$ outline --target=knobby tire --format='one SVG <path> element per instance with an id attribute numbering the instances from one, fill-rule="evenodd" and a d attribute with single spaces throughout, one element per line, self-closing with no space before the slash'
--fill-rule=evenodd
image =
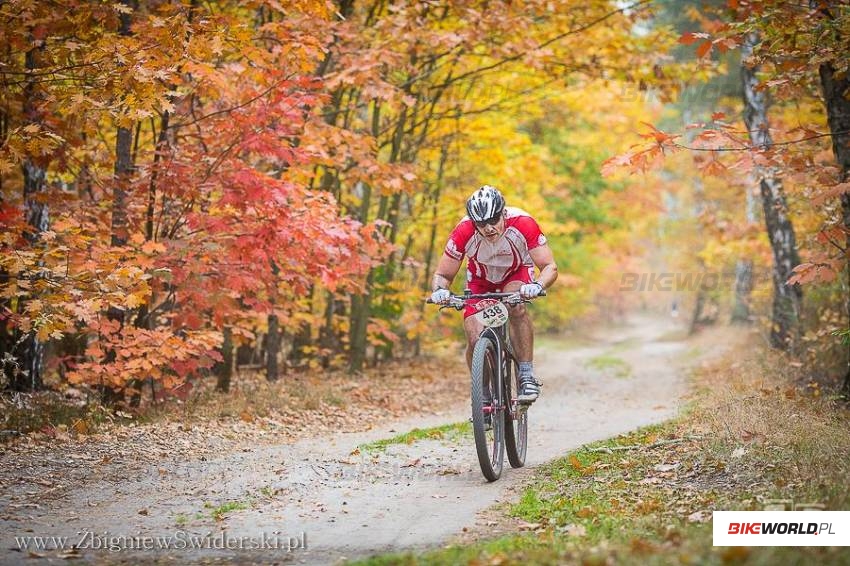
<path id="1" fill-rule="evenodd" d="M 498 480 L 502 471 L 504 454 L 504 431 L 505 427 L 504 406 L 504 389 L 499 376 L 497 350 L 496 345 L 490 337 L 482 336 L 476 343 L 473 354 L 471 377 L 471 397 L 473 429 L 477 454 L 482 472 L 486 479 L 491 482 Z M 491 412 L 492 432 L 492 440 L 488 438 L 484 420 L 484 384 L 490 384 L 495 411 Z"/>
<path id="2" fill-rule="evenodd" d="M 528 406 L 519 404 L 516 400 L 519 390 L 519 375 L 518 368 L 513 360 L 509 359 L 504 382 L 504 396 L 506 407 L 504 412 L 505 430 L 505 446 L 510 465 L 514 468 L 524 467 L 527 449 L 528 411 Z"/>

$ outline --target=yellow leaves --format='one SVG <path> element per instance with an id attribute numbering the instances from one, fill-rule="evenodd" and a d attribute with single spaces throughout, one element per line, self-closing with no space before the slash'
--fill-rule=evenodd
<path id="1" fill-rule="evenodd" d="M 217 35 L 210 40 L 208 44 L 208 48 L 212 54 L 218 56 L 222 55 L 223 51 L 223 42 L 221 36 Z"/>
<path id="2" fill-rule="evenodd" d="M 15 167 L 13 161 L 3 156 L 3 153 L 0 153 L 0 175 L 5 175 L 11 172 Z"/>
<path id="3" fill-rule="evenodd" d="M 576 471 L 583 476 L 591 475 L 595 472 L 597 468 L 595 464 L 587 465 L 583 464 L 575 454 L 571 454 L 569 458 L 569 463 L 572 468 Z"/>
<path id="4" fill-rule="evenodd" d="M 32 299 L 27 302 L 25 306 L 25 312 L 32 314 L 40 314 L 44 306 L 41 300 L 36 299 Z"/>
<path id="5" fill-rule="evenodd" d="M 11 171 L 14 165 L 29 158 L 50 155 L 66 142 L 64 138 L 36 123 L 31 123 L 14 129 L 9 133 L 0 153 L 0 171 L 6 172 Z"/>
<path id="6" fill-rule="evenodd" d="M 131 309 L 138 307 L 146 303 L 150 295 L 149 290 L 142 290 L 137 292 L 128 294 L 124 302 L 124 306 Z"/>

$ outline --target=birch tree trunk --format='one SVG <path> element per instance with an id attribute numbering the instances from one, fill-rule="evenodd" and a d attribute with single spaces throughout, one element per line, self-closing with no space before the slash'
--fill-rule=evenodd
<path id="1" fill-rule="evenodd" d="M 786 283 L 795 267 L 800 263 L 793 226 L 788 215 L 787 203 L 781 181 L 771 170 L 763 169 L 760 173 L 760 187 L 766 227 L 774 258 L 773 275 L 774 288 L 770 345 L 776 348 L 787 350 L 795 344 L 799 332 L 802 292 L 800 288 Z M 764 91 L 757 90 L 758 80 L 756 76 L 759 67 L 749 67 L 745 61 L 752 55 L 754 45 L 758 42 L 758 37 L 752 33 L 747 35 L 742 51 L 742 65 L 741 69 L 744 98 L 744 118 L 752 145 L 763 150 L 770 149 L 773 145 L 767 117 L 768 102 Z"/>

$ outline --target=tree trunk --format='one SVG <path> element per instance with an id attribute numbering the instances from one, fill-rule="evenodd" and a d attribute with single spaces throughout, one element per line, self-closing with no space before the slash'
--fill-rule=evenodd
<path id="1" fill-rule="evenodd" d="M 162 158 L 162 154 L 168 149 L 168 131 L 170 119 L 170 115 L 168 111 L 163 111 L 161 117 L 160 130 L 156 144 L 153 159 L 148 198 L 148 204 L 146 214 L 145 234 L 146 240 L 150 241 L 154 239 L 155 233 L 154 219 L 157 187 L 157 182 L 159 171 L 159 164 Z"/>
<path id="2" fill-rule="evenodd" d="M 116 159 L 114 169 L 114 185 L 111 228 L 111 245 L 116 246 L 124 246 L 128 240 L 127 213 L 127 191 L 130 174 L 132 170 L 132 158 L 131 154 L 132 138 L 132 132 L 130 128 L 118 127 L 116 139 Z"/>
<path id="3" fill-rule="evenodd" d="M 847 182 L 850 178 L 850 98 L 850 78 L 845 74 L 837 76 L 835 70 L 831 64 L 822 64 L 819 70 L 824 99 L 827 111 L 828 123 L 832 137 L 833 152 L 840 169 L 840 175 L 839 182 Z M 847 324 L 850 328 L 850 193 L 846 192 L 841 195 L 842 214 L 845 231 L 845 271 L 847 287 L 845 297 L 845 307 L 848 318 Z M 850 399 L 850 353 L 848 353 L 848 364 L 842 389 L 844 396 Z"/>
<path id="4" fill-rule="evenodd" d="M 127 243 L 129 238 L 127 220 L 127 191 L 129 180 L 133 167 L 132 155 L 133 135 L 132 129 L 119 126 L 117 130 L 115 155 L 113 200 L 111 214 L 111 245 L 116 247 L 123 246 Z M 102 396 L 103 402 L 108 405 L 113 405 L 123 400 L 124 391 L 101 383 L 99 388 Z M 119 322 L 122 329 L 125 322 L 125 310 L 119 307 L 111 306 L 107 310 L 108 319 Z M 120 16 L 119 35 L 124 36 L 130 36 L 131 14 L 122 12 Z M 111 350 L 106 353 L 105 362 L 110 363 L 115 359 L 115 352 Z M 134 4 L 128 0 L 122 0 L 122 4 L 132 9 Z"/>
<path id="5" fill-rule="evenodd" d="M 223 341 L 221 351 L 223 360 L 215 364 L 213 371 L 217 377 L 216 391 L 224 393 L 229 392 L 232 376 L 234 364 L 233 356 L 234 350 L 232 336 L 232 330 L 230 326 L 225 326 L 223 330 Z"/>
<path id="6" fill-rule="evenodd" d="M 796 344 L 799 333 L 802 292 L 799 286 L 785 283 L 791 276 L 794 268 L 800 263 L 793 226 L 789 217 L 782 183 L 769 169 L 761 172 L 760 186 L 766 227 L 774 258 L 773 276 L 774 290 L 770 342 L 773 347 L 787 350 Z M 767 118 L 768 103 L 764 91 L 757 90 L 757 67 L 748 67 L 746 62 L 759 38 L 754 34 L 748 34 L 742 50 L 742 76 L 744 99 L 744 119 L 748 129 L 752 145 L 763 150 L 769 150 L 773 145 Z"/>
<path id="7" fill-rule="evenodd" d="M 13 352 L 13 348 L 16 341 L 13 331 L 8 326 L 6 318 L 0 315 L 0 353 Z M 9 118 L 6 112 L 0 107 L 0 139 L 7 139 L 8 123 Z M 8 285 L 9 277 L 8 271 L 0 266 L 0 287 L 4 287 Z M 0 297 L 0 313 L 3 313 L 10 306 L 11 302 L 8 298 Z M 4 203 L 3 182 L 3 175 L 0 173 L 0 204 Z M 7 376 L 6 360 L 0 360 L 0 372 L 3 376 Z M 7 380 L 0 379 L 0 386 L 10 385 L 11 377 Z M 8 370 L 14 372 L 14 365 Z"/>
<path id="8" fill-rule="evenodd" d="M 22 162 L 24 213 L 28 227 L 24 234 L 26 240 L 33 246 L 37 245 L 41 233 L 49 228 L 49 208 L 44 200 L 46 169 L 29 156 Z M 21 339 L 17 339 L 13 347 L 17 353 L 18 371 L 13 372 L 10 380 L 10 387 L 15 390 L 24 391 L 41 389 L 43 381 L 44 359 L 44 345 L 38 338 L 34 329 Z M 30 124 L 39 124 L 43 121 L 39 107 L 40 96 L 33 81 L 28 80 L 24 88 L 23 113 L 25 121 Z M 38 56 L 41 48 L 33 48 L 25 54 L 25 65 L 28 73 L 32 73 L 38 66 Z M 19 311 L 25 306 L 25 301 L 21 300 L 18 304 Z"/>
<path id="9" fill-rule="evenodd" d="M 430 293 L 432 283 L 430 279 L 433 267 L 434 258 L 436 250 L 436 240 L 438 221 L 438 207 L 443 185 L 444 171 L 448 156 L 448 141 L 442 145 L 435 187 L 431 202 L 431 223 L 426 254 L 426 258 L 421 287 L 423 294 Z M 418 357 L 421 353 L 421 337 L 417 336 L 415 340 L 414 349 L 414 355 Z M 426 304 L 423 300 L 419 306 L 420 316 L 424 316 L 424 312 Z"/>
<path id="10" fill-rule="evenodd" d="M 307 321 L 302 321 L 294 330 L 292 341 L 292 346 L 289 357 L 293 365 L 298 365 L 305 359 L 304 351 L 304 347 L 310 346 L 312 342 L 312 325 Z M 308 302 L 307 311 L 312 313 L 314 298 L 315 286 L 311 285 L 308 295 Z"/>
<path id="11" fill-rule="evenodd" d="M 336 316 L 345 316 L 345 302 L 336 298 L 335 294 L 331 291 L 327 291 L 323 326 L 319 329 L 319 344 L 322 352 L 320 359 L 323 368 L 327 369 L 331 364 L 334 353 L 338 353 L 341 351 L 343 342 L 342 337 L 335 324 L 334 320 Z"/>
<path id="12" fill-rule="evenodd" d="M 132 155 L 133 134 L 131 129 L 119 126 L 117 131 L 116 142 L 116 159 L 114 168 L 115 182 L 113 195 L 111 233 L 111 242 L 113 246 L 124 246 L 128 240 L 127 211 L 127 192 L 130 176 L 133 168 Z M 124 36 L 130 36 L 131 13 L 121 12 L 120 17 L 119 35 Z M 123 0 L 122 3 L 129 8 L 134 8 L 134 2 Z"/>
<path id="13" fill-rule="evenodd" d="M 752 323 L 751 312 L 751 296 L 753 285 L 753 261 L 747 258 L 740 258 L 736 264 L 735 299 L 732 313 L 731 322 L 736 323 Z M 756 222 L 756 205 L 752 187 L 748 184 L 745 193 L 746 210 L 745 214 L 747 226 L 753 226 Z"/>
<path id="14" fill-rule="evenodd" d="M 750 323 L 750 297 L 753 285 L 752 281 L 753 261 L 741 259 L 736 264 L 735 273 L 736 277 L 735 282 L 735 299 L 732 312 L 731 321 L 734 323 Z"/>
<path id="15" fill-rule="evenodd" d="M 370 270 L 366 280 L 364 294 L 352 295 L 350 339 L 350 360 L 349 369 L 350 373 L 362 371 L 366 357 L 367 337 L 368 320 L 371 312 L 371 293 L 374 277 L 374 270 Z"/>
<path id="16" fill-rule="evenodd" d="M 267 319 L 268 326 L 266 356 L 266 377 L 268 381 L 276 381 L 279 377 L 279 372 L 278 361 L 281 348 L 281 342 L 279 328 L 279 318 L 275 313 L 270 313 Z"/>
<path id="17" fill-rule="evenodd" d="M 366 279 L 363 294 L 354 294 L 351 298 L 350 328 L 349 337 L 349 373 L 361 372 L 365 361 L 367 341 L 366 331 L 371 310 L 371 293 L 375 270 L 371 267 Z M 371 194 L 371 186 L 365 183 L 358 182 L 363 192 L 360 214 L 360 221 L 365 224 L 367 223 Z M 378 112 L 376 103 L 376 113 Z"/>

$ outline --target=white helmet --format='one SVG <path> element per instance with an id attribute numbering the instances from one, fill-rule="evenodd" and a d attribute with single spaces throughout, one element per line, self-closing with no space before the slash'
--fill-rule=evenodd
<path id="1" fill-rule="evenodd" d="M 483 185 L 469 197 L 466 203 L 466 210 L 469 217 L 475 222 L 487 222 L 501 215 L 505 207 L 505 199 L 497 189 L 489 185 Z"/>

